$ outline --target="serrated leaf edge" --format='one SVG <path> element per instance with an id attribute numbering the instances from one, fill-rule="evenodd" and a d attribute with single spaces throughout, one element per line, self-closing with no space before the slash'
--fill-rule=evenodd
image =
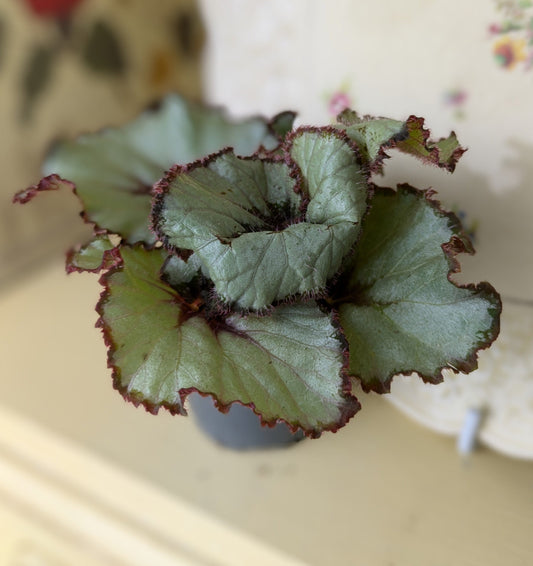
<path id="1" fill-rule="evenodd" d="M 80 203 L 82 209 L 79 214 L 84 222 L 92 227 L 94 236 L 109 234 L 113 233 L 100 227 L 97 223 L 90 219 L 86 211 L 82 200 L 77 191 L 76 184 L 68 179 L 63 178 L 56 174 L 51 174 L 43 178 L 37 183 L 16 193 L 13 198 L 13 203 L 25 204 L 31 201 L 41 193 L 55 190 L 59 190 L 64 187 L 70 188 Z"/>
<path id="2" fill-rule="evenodd" d="M 118 245 L 108 250 L 104 250 L 102 254 L 102 260 L 99 266 L 95 268 L 83 268 L 74 264 L 74 256 L 81 251 L 82 248 L 88 246 L 92 242 L 89 242 L 82 246 L 76 246 L 72 247 L 66 252 L 65 263 L 65 269 L 67 274 L 76 273 L 82 273 L 86 272 L 93 273 L 99 273 L 105 269 L 109 269 L 120 262 L 120 255 Z"/>
<path id="3" fill-rule="evenodd" d="M 347 144 L 352 151 L 366 183 L 366 209 L 362 212 L 358 224 L 361 225 L 371 206 L 370 202 L 374 191 L 374 186 L 370 181 L 371 172 L 362 159 L 357 145 L 344 131 L 332 126 L 302 126 L 289 132 L 280 148 L 281 154 L 276 151 L 264 154 L 262 146 L 251 156 L 238 156 L 230 146 L 187 164 L 176 164 L 164 173 L 163 177 L 154 184 L 152 192 L 152 208 L 150 218 L 150 229 L 166 249 L 185 259 L 192 254 L 191 250 L 178 248 L 171 244 L 168 237 L 160 230 L 160 221 L 161 213 L 164 208 L 164 200 L 170 189 L 172 183 L 178 175 L 188 173 L 198 168 L 207 167 L 218 158 L 224 155 L 233 153 L 240 159 L 244 161 L 253 161 L 257 160 L 267 163 L 285 163 L 288 169 L 289 177 L 294 180 L 293 191 L 300 196 L 301 200 L 299 215 L 293 219 L 293 223 L 305 222 L 305 214 L 311 198 L 304 189 L 303 173 L 297 163 L 291 156 L 290 152 L 296 138 L 306 133 L 312 133 L 332 135 Z M 300 298 L 304 300 L 313 300 L 324 297 L 331 283 L 343 269 L 342 262 L 337 272 L 326 283 L 323 287 L 308 290 L 299 294 L 290 294 L 281 299 L 274 301 L 272 305 L 257 309 L 246 308 L 231 304 L 217 295 L 221 309 L 229 309 L 245 314 L 252 312 L 261 315 L 266 315 L 276 306 L 293 303 Z M 359 230 L 352 252 L 355 247 L 360 236 Z"/>
<path id="4" fill-rule="evenodd" d="M 145 399 L 140 399 L 128 393 L 127 388 L 121 385 L 120 370 L 113 360 L 117 347 L 112 337 L 111 329 L 104 319 L 103 308 L 109 293 L 108 279 L 123 268 L 123 260 L 119 251 L 117 247 L 116 262 L 100 277 L 99 282 L 103 288 L 95 309 L 98 315 L 95 327 L 101 330 L 107 350 L 107 367 L 112 370 L 112 387 L 119 392 L 125 401 L 132 403 L 136 407 L 142 406 L 150 414 L 157 415 L 160 409 L 165 409 L 172 415 L 188 415 L 185 405 L 187 397 L 192 393 L 197 393 L 204 397 L 211 397 L 216 408 L 223 413 L 227 413 L 233 404 L 238 404 L 250 408 L 259 418 L 261 426 L 271 428 L 280 423 L 285 423 L 293 434 L 300 430 L 309 438 L 319 438 L 323 432 L 336 432 L 347 424 L 361 408 L 360 402 L 352 393 L 352 382 L 348 372 L 348 357 L 343 347 L 343 364 L 340 371 L 341 385 L 339 392 L 344 404 L 339 406 L 340 418 L 329 426 L 325 426 L 320 429 L 305 429 L 283 418 L 271 419 L 264 418 L 262 414 L 256 410 L 254 403 L 244 403 L 237 400 L 230 403 L 223 403 L 214 393 L 202 391 L 195 387 L 179 389 L 180 404 L 160 403 L 152 403 Z M 146 250 L 150 249 L 142 243 L 135 243 L 131 248 L 141 247 Z M 245 334 L 244 339 L 254 342 L 249 336 Z M 335 317 L 332 313 L 331 320 Z M 340 331 L 335 327 L 340 336 Z M 163 285 L 168 285 L 162 281 Z"/>
<path id="5" fill-rule="evenodd" d="M 429 155 L 427 156 L 416 155 L 410 152 L 404 152 L 425 163 L 434 165 L 451 173 L 454 172 L 458 162 L 461 157 L 467 150 L 458 144 L 458 147 L 454 150 L 446 161 L 441 161 L 440 154 L 439 143 L 452 137 L 457 138 L 455 131 L 451 131 L 448 137 L 442 137 L 435 141 L 430 139 L 431 133 L 429 129 L 425 128 L 425 119 L 411 114 L 404 123 L 402 130 L 381 145 L 377 155 L 369 165 L 371 173 L 383 174 L 383 162 L 391 157 L 386 150 L 393 149 L 397 149 L 403 151 L 399 145 L 410 137 L 410 127 L 413 127 L 421 132 L 423 140 L 422 145 Z M 363 127 L 365 121 L 386 120 L 391 119 L 386 117 L 367 115 L 359 116 L 357 112 L 347 109 L 337 115 L 336 120 L 342 130 L 343 127 L 348 127 L 352 124 L 347 123 L 344 117 L 347 112 L 354 112 L 361 121 Z"/>
<path id="6" fill-rule="evenodd" d="M 457 258 L 458 254 L 463 253 L 474 254 L 475 250 L 469 237 L 465 231 L 460 220 L 454 212 L 444 210 L 440 202 L 433 198 L 436 193 L 431 189 L 423 191 L 405 183 L 397 185 L 397 190 L 402 190 L 410 192 L 423 199 L 440 215 L 448 219 L 450 229 L 458 231 L 446 242 L 441 244 L 441 248 L 448 262 L 449 268 L 447 275 L 448 281 L 457 288 L 469 290 L 478 294 L 492 304 L 496 310 L 492 325 L 487 330 L 488 338 L 478 344 L 464 360 L 451 360 L 445 365 L 437 369 L 433 375 L 425 375 L 415 369 L 406 370 L 399 373 L 392 373 L 383 380 L 370 380 L 364 381 L 356 375 L 350 374 L 352 379 L 356 380 L 366 393 L 375 392 L 380 394 L 389 393 L 393 379 L 399 375 L 406 375 L 417 374 L 425 383 L 438 384 L 444 380 L 443 370 L 451 370 L 455 373 L 470 373 L 478 368 L 478 355 L 480 351 L 489 347 L 498 337 L 500 330 L 500 316 L 502 309 L 502 298 L 489 282 L 459 284 L 453 281 L 453 275 L 461 272 L 461 266 Z M 375 187 L 382 193 L 396 193 L 395 189 L 384 187 Z"/>

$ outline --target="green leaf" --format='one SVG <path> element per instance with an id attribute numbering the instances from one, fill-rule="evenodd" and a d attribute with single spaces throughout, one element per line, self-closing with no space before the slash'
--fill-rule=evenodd
<path id="1" fill-rule="evenodd" d="M 350 357 L 350 372 L 361 380 L 364 389 L 386 392 L 394 375 L 416 372 L 429 382 L 440 382 L 442 368 L 450 368 L 456 371 L 469 372 L 477 367 L 477 351 L 488 346 L 497 336 L 501 305 L 499 297 L 492 287 L 486 283 L 461 287 L 451 282 L 450 275 L 459 269 L 455 254 L 472 250 L 455 214 L 443 212 L 428 195 L 407 186 L 400 186 L 397 191 L 378 189 L 372 201 L 371 210 L 365 219 L 349 279 L 338 288 L 345 295 L 338 299 L 340 322 L 349 343 Z"/>
<path id="2" fill-rule="evenodd" d="M 460 145 L 454 132 L 447 138 L 436 141 L 430 140 L 430 132 L 424 128 L 424 119 L 411 115 L 405 122 L 386 118 L 377 118 L 369 116 L 360 117 L 354 110 L 346 110 L 337 117 L 339 125 L 358 146 L 365 160 L 374 171 L 381 172 L 383 160 L 387 157 L 385 150 L 394 148 L 400 151 L 414 156 L 427 163 L 432 164 L 453 172 L 459 159 L 465 151 Z"/>
<path id="3" fill-rule="evenodd" d="M 161 274 L 161 278 L 173 288 L 179 292 L 186 292 L 190 286 L 192 281 L 200 275 L 201 267 L 201 263 L 197 255 L 194 254 L 186 260 L 174 255 L 168 256 L 162 268 Z"/>
<path id="4" fill-rule="evenodd" d="M 397 120 L 385 118 L 376 118 L 367 116 L 361 117 L 357 112 L 347 109 L 342 112 L 337 118 L 340 124 L 344 126 L 347 135 L 356 143 L 366 162 L 371 163 L 375 162 L 382 151 L 383 147 L 388 145 L 391 141 L 397 137 L 402 137 L 407 134 L 404 122 Z"/>
<path id="5" fill-rule="evenodd" d="M 226 319 L 206 319 L 204 311 L 184 300 L 178 293 L 158 278 L 166 255 L 161 249 L 147 250 L 138 246 L 121 248 L 123 264 L 104 275 L 105 290 L 97 307 L 109 350 L 109 362 L 112 367 L 115 387 L 130 401 L 141 404 L 154 413 L 163 406 L 173 413 L 185 413 L 184 399 L 192 391 L 213 395 L 221 409 L 236 401 L 251 406 L 268 425 L 283 420 L 295 429 L 301 426 L 309 436 L 319 436 L 323 430 L 335 430 L 344 425 L 359 408 L 357 400 L 346 391 L 350 388 L 342 374 L 343 362 L 342 348 L 329 315 L 322 313 L 313 302 L 276 308 L 270 317 L 232 315 Z"/>
<path id="6" fill-rule="evenodd" d="M 13 203 L 25 204 L 33 199 L 38 194 L 45 192 L 54 190 L 67 189 L 73 190 L 75 193 L 75 186 L 71 182 L 61 178 L 57 175 L 53 174 L 41 179 L 38 183 L 31 186 L 16 193 L 13 199 Z"/>
<path id="7" fill-rule="evenodd" d="M 343 258 L 350 250 L 357 237 L 360 219 L 366 210 L 367 183 L 354 150 L 344 137 L 334 130 L 306 130 L 297 131 L 290 140 L 289 155 L 293 162 L 292 167 L 283 161 L 238 158 L 232 153 L 224 152 L 201 164 L 174 170 L 161 182 L 154 209 L 154 227 L 167 246 L 193 250 L 202 261 L 206 275 L 213 280 L 218 293 L 224 301 L 242 309 L 263 309 L 292 295 L 320 292 L 339 268 Z M 302 214 L 302 195 L 306 197 L 307 210 Z M 300 185 L 295 183 L 294 176 L 299 178 Z"/>
<path id="8" fill-rule="evenodd" d="M 344 242 L 342 255 L 351 248 L 359 231 L 359 223 L 367 208 L 368 185 L 366 175 L 356 153 L 348 140 L 333 129 L 305 128 L 297 131 L 291 139 L 290 156 L 298 166 L 301 173 L 301 182 L 310 199 L 306 213 L 306 222 L 319 224 L 323 223 L 331 227 L 340 227 L 347 228 L 346 232 L 351 232 L 349 242 Z"/>
<path id="9" fill-rule="evenodd" d="M 72 249 L 67 253 L 66 264 L 66 268 L 68 273 L 76 271 L 81 272 L 86 271 L 93 272 L 97 272 L 110 267 L 114 264 L 116 260 L 110 252 L 115 249 L 115 245 L 111 241 L 107 235 L 99 235 L 87 244 L 77 249 Z"/>
<path id="10" fill-rule="evenodd" d="M 465 151 L 459 144 L 454 132 L 452 132 L 448 138 L 444 138 L 435 142 L 429 139 L 429 131 L 424 128 L 424 119 L 414 116 L 410 116 L 406 122 L 406 126 L 408 134 L 404 139 L 400 139 L 392 143 L 391 147 L 394 147 L 402 152 L 410 154 L 430 164 L 434 164 L 451 172 L 453 172 L 459 159 Z"/>
<path id="11" fill-rule="evenodd" d="M 98 229 L 118 234 L 129 243 L 141 242 L 152 243 L 156 240 L 149 227 L 152 185 L 175 163 L 188 163 L 227 146 L 235 147 L 236 152 L 244 155 L 253 153 L 267 135 L 267 125 L 264 120 L 256 118 L 235 122 L 229 119 L 222 111 L 193 104 L 176 95 L 168 95 L 158 108 L 145 112 L 137 119 L 122 128 L 104 130 L 96 134 L 85 135 L 75 141 L 60 143 L 48 157 L 44 166 L 45 174 L 55 173 L 75 183 L 76 191 L 84 206 L 86 219 L 95 224 Z"/>
<path id="12" fill-rule="evenodd" d="M 258 151 L 258 155 L 263 155 L 267 157 L 273 157 L 277 154 L 279 155 L 283 153 L 282 143 L 292 130 L 296 115 L 297 114 L 291 111 L 283 111 L 274 116 L 270 121 L 268 125 L 269 129 L 269 134 L 262 140 L 262 148 Z"/>
<path id="13" fill-rule="evenodd" d="M 438 165 L 445 168 L 451 172 L 455 169 L 456 164 L 459 159 L 466 150 L 461 147 L 456 136 L 455 132 L 452 132 L 448 138 L 444 138 L 434 143 L 434 144 L 438 151 L 438 157 L 439 161 Z"/>
<path id="14" fill-rule="evenodd" d="M 283 111 L 273 117 L 270 123 L 270 126 L 275 135 L 279 136 L 283 140 L 292 129 L 294 121 L 296 117 L 295 113 L 291 111 Z"/>

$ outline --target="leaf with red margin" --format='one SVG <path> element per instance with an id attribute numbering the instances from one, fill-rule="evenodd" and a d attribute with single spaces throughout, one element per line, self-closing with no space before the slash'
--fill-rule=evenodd
<path id="1" fill-rule="evenodd" d="M 277 136 L 278 140 L 281 141 L 289 134 L 293 127 L 294 121 L 296 117 L 296 113 L 291 111 L 282 111 L 273 117 L 270 122 L 269 126 L 274 135 Z"/>
<path id="2" fill-rule="evenodd" d="M 70 181 L 63 179 L 58 175 L 53 174 L 42 178 L 38 183 L 20 191 L 13 196 L 13 203 L 18 204 L 26 204 L 32 200 L 41 193 L 52 191 L 58 191 L 62 189 L 71 190 L 78 198 L 83 207 L 83 202 L 79 197 L 75 184 Z M 93 266 L 89 269 L 83 268 L 80 262 L 80 270 L 74 265 L 76 261 L 75 257 L 79 249 L 71 249 L 67 254 L 67 262 L 66 266 L 68 274 L 74 271 L 95 271 Z M 102 230 L 93 225 L 93 229 L 96 240 L 102 237 L 106 237 Z M 81 215 L 86 223 L 93 224 L 82 209 Z M 74 263 L 70 265 L 71 259 L 74 259 Z M 88 246 L 92 245 L 89 242 Z"/>
<path id="3" fill-rule="evenodd" d="M 424 119 L 412 115 L 405 121 L 369 116 L 359 116 L 354 110 L 344 110 L 337 118 L 338 122 L 337 127 L 345 130 L 347 134 L 358 146 L 363 156 L 367 161 L 372 171 L 381 173 L 383 162 L 388 156 L 385 150 L 393 148 L 416 157 L 425 162 L 453 172 L 459 159 L 466 150 L 460 146 L 455 133 L 451 132 L 450 136 L 436 141 L 430 140 L 430 131 L 424 128 Z"/>
<path id="4" fill-rule="evenodd" d="M 285 161 L 258 158 L 239 159 L 232 152 L 224 151 L 189 166 L 173 169 L 157 186 L 153 209 L 154 229 L 165 244 L 172 248 L 192 250 L 201 260 L 206 274 L 213 280 L 217 292 L 223 301 L 238 309 L 267 309 L 275 302 L 304 293 L 317 294 L 324 290 L 329 279 L 337 273 L 345 255 L 349 253 L 357 237 L 362 216 L 366 213 L 368 190 L 367 178 L 352 144 L 344 134 L 332 128 L 303 128 L 295 131 L 287 138 Z"/>
<path id="5" fill-rule="evenodd" d="M 159 277 L 166 255 L 161 249 L 148 250 L 138 246 L 121 248 L 122 263 L 105 274 L 101 280 L 105 288 L 97 308 L 109 351 L 108 361 L 113 370 L 114 385 L 126 399 L 155 413 L 163 406 L 172 413 L 186 414 L 183 404 L 188 393 L 195 391 L 213 396 L 221 410 L 235 402 L 251 406 L 265 424 L 271 425 L 280 420 L 288 423 L 293 429 L 302 428 L 308 436 L 316 437 L 326 430 L 338 430 L 359 410 L 359 402 L 351 395 L 349 379 L 343 374 L 344 358 L 342 346 L 329 315 L 323 313 L 314 302 L 277 307 L 269 317 L 233 315 L 224 319 L 208 319 L 198 307 L 198 301 L 188 302 Z"/>
<path id="6" fill-rule="evenodd" d="M 459 145 L 455 132 L 452 132 L 448 138 L 443 138 L 437 141 L 431 141 L 429 138 L 430 134 L 428 130 L 424 128 L 424 119 L 416 116 L 410 116 L 405 124 L 407 129 L 408 134 L 405 139 L 398 138 L 391 141 L 389 147 L 397 149 L 401 151 L 412 155 L 430 164 L 434 164 L 451 172 L 453 172 L 459 159 L 466 150 Z"/>
<path id="7" fill-rule="evenodd" d="M 365 218 L 352 267 L 336 292 L 340 323 L 349 344 L 350 358 L 350 373 L 360 379 L 365 390 L 388 392 L 393 375 L 417 372 L 426 382 L 440 382 L 444 367 L 467 373 L 477 368 L 477 351 L 489 346 L 498 335 L 501 306 L 499 295 L 488 283 L 460 286 L 451 281 L 451 275 L 461 269 L 455 257 L 459 252 L 473 252 L 472 247 L 456 216 L 441 209 L 438 202 L 431 200 L 431 194 L 403 185 L 396 190 L 377 188 L 370 211 Z"/>
<path id="8" fill-rule="evenodd" d="M 117 261 L 118 250 L 106 234 L 102 234 L 97 236 L 85 245 L 69 250 L 66 259 L 66 269 L 67 273 L 78 272 L 90 272 L 97 273 L 103 270 L 112 267 Z"/>
<path id="9" fill-rule="evenodd" d="M 155 238 L 149 228 L 152 185 L 175 163 L 188 163 L 227 146 L 233 146 L 238 154 L 247 155 L 254 153 L 264 141 L 268 140 L 273 143 L 274 136 L 269 130 L 269 125 L 263 118 L 251 118 L 239 121 L 231 120 L 222 110 L 194 104 L 176 95 L 168 95 L 159 106 L 145 112 L 125 126 L 82 136 L 76 140 L 57 144 L 46 160 L 44 166 L 45 173 L 60 176 L 75 184 L 77 194 L 82 202 L 87 221 L 95 224 L 97 230 L 119 235 L 129 243 L 142 242 L 153 245 Z"/>
<path id="10" fill-rule="evenodd" d="M 38 183 L 16 193 L 13 199 L 13 203 L 23 204 L 27 203 L 40 193 L 43 192 L 55 190 L 59 190 L 63 188 L 73 190 L 75 193 L 75 187 L 73 183 L 65 179 L 62 179 L 58 174 L 52 174 L 41 179 Z"/>

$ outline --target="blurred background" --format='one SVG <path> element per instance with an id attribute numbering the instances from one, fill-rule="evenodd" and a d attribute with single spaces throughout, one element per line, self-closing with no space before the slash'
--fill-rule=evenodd
<path id="1" fill-rule="evenodd" d="M 381 0 L 269 0 L 0 0 L 0 425 L 0 565 L 129 564 L 365 564 L 381 566 L 530 564 L 533 553 L 533 294 L 533 3 L 529 0 Z M 411 114 L 423 116 L 436 139 L 454 130 L 467 150 L 453 176 L 396 154 L 387 164 L 382 185 L 406 181 L 420 188 L 434 187 L 445 205 L 458 213 L 473 236 L 477 255 L 462 258 L 464 281 L 489 280 L 503 296 L 502 337 L 491 350 L 480 354 L 480 370 L 468 378 L 450 376 L 443 386 L 431 387 L 399 377 L 387 399 L 369 396 L 361 413 L 340 433 L 271 453 L 234 454 L 213 445 L 197 431 L 192 419 L 152 416 L 125 404 L 111 387 L 105 349 L 94 322 L 99 289 L 96 277 L 63 275 L 63 251 L 86 235 L 74 197 L 50 193 L 22 208 L 11 204 L 14 192 L 39 181 L 42 158 L 56 139 L 123 123 L 168 91 L 227 107 L 233 115 L 270 114 L 287 109 L 298 111 L 298 123 L 326 123 L 348 105 L 361 113 L 404 119 Z M 471 409 L 486 415 L 477 432 L 480 445 L 465 464 L 454 443 Z M 145 555 L 134 545 L 146 541 Z M 111 501 L 107 481 L 117 496 Z M 84 514 L 91 506 L 93 523 Z"/>
<path id="2" fill-rule="evenodd" d="M 192 1 L 158 0 L 156 6 L 137 0 L 3 0 L 0 6 L 0 120 L 2 127 L 0 166 L 3 172 L 1 190 L 0 285 L 12 277 L 64 249 L 82 229 L 76 214 L 76 203 L 61 195 L 54 195 L 25 211 L 11 205 L 13 189 L 30 185 L 40 178 L 40 165 L 46 152 L 56 139 L 123 123 L 133 117 L 143 108 L 169 91 L 177 91 L 196 99 L 201 97 L 202 54 L 205 32 L 197 3 Z"/>

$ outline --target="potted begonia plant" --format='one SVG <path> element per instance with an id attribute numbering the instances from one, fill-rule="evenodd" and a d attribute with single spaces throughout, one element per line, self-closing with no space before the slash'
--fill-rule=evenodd
<path id="1" fill-rule="evenodd" d="M 103 289 L 97 308 L 115 388 L 128 400 L 156 414 L 161 407 L 175 414 L 186 414 L 186 398 L 193 392 L 212 399 L 221 413 L 236 405 L 267 429 L 283 422 L 287 431 L 315 438 L 344 426 L 361 408 L 353 389 L 359 383 L 364 391 L 387 392 L 394 375 L 416 373 L 426 382 L 439 383 L 444 368 L 467 373 L 477 368 L 477 350 L 488 347 L 499 333 L 500 297 L 488 283 L 458 285 L 452 278 L 459 269 L 457 254 L 474 251 L 457 215 L 442 209 L 432 190 L 418 190 L 406 184 L 390 189 L 374 184 L 392 148 L 452 172 L 463 151 L 454 135 L 432 142 L 421 118 L 410 116 L 406 121 L 362 116 L 347 109 L 330 125 L 293 127 L 294 114 L 286 111 L 269 120 L 255 117 L 233 121 L 220 109 L 194 104 L 172 94 L 127 125 L 56 144 L 45 160 L 43 180 L 16 195 L 15 201 L 25 203 L 39 193 L 64 187 L 73 190 L 83 206 L 82 218 L 94 227 L 92 241 L 67 253 L 67 271 L 98 271 Z"/>

